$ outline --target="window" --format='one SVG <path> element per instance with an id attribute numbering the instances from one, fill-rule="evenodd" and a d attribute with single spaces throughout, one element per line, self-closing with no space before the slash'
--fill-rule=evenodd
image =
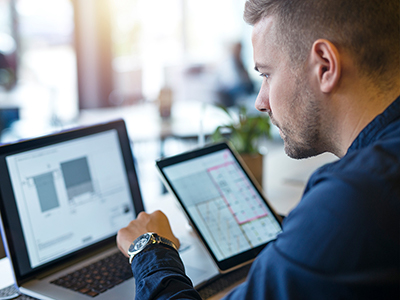
<path id="1" fill-rule="evenodd" d="M 13 39 L 17 46 L 16 67 L 16 73 L 17 85 L 10 91 L 0 91 L 1 103 L 7 102 L 20 107 L 20 118 L 30 124 L 21 128 L 21 136 L 35 135 L 33 132 L 42 132 L 41 128 L 47 127 L 50 122 L 54 124 L 70 120 L 77 115 L 76 59 L 73 45 L 74 33 L 73 10 L 69 0 L 14 0 L 14 1 L 0 1 L 3 6 L 2 12 L 8 12 L 8 17 L 1 20 L 7 20 L 0 29 L 1 33 L 8 32 Z"/>

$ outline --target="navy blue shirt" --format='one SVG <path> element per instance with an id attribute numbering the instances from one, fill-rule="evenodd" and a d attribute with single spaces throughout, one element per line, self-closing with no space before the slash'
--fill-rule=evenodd
<path id="1" fill-rule="evenodd" d="M 228 295 L 226 299 L 400 299 L 400 96 L 382 114 L 378 116 L 360 133 L 343 158 L 320 168 L 311 176 L 300 203 L 285 219 L 282 232 L 275 241 L 267 245 L 254 262 L 246 281 Z M 201 299 L 193 289 L 190 281 L 185 275 L 183 265 L 176 251 L 162 247 L 155 246 L 134 258 L 132 266 L 137 285 L 136 299 Z"/>

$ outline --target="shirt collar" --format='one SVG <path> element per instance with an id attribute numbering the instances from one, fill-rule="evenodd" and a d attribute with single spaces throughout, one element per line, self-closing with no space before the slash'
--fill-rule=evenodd
<path id="1" fill-rule="evenodd" d="M 354 151 L 354 150 L 362 148 L 370 144 L 376 140 L 379 136 L 379 132 L 383 130 L 389 124 L 400 117 L 400 95 L 385 111 L 376 117 L 365 127 L 354 141 L 348 150 L 347 153 Z"/>

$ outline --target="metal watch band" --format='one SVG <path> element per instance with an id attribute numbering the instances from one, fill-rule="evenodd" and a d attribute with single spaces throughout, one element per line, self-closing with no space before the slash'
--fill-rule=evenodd
<path id="1" fill-rule="evenodd" d="M 171 241 L 161 236 L 157 235 L 158 239 L 159 239 L 159 243 L 165 244 L 171 247 L 177 251 L 178 251 L 178 249 L 175 244 Z"/>
<path id="2" fill-rule="evenodd" d="M 178 249 L 174 243 L 166 238 L 162 237 L 155 233 L 152 233 L 152 238 L 146 246 L 137 253 L 129 255 L 129 263 L 132 263 L 133 258 L 138 254 L 141 252 L 150 245 L 159 244 L 163 244 L 168 246 L 174 249 L 178 252 Z M 151 241 L 152 239 L 152 243 Z"/>

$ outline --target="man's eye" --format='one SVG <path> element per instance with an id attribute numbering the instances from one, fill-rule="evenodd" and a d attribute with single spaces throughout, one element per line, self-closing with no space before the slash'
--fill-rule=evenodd
<path id="1" fill-rule="evenodd" d="M 269 74 L 260 73 L 259 76 L 264 78 L 267 79 L 269 78 Z"/>

